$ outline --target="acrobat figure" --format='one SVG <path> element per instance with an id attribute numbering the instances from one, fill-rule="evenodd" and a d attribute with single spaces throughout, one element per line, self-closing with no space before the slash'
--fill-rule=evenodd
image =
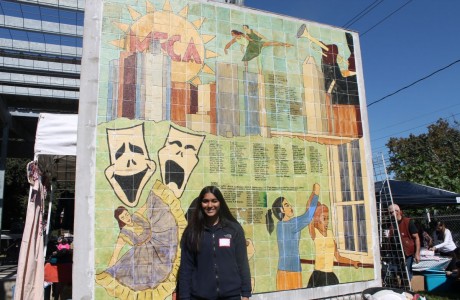
<path id="1" fill-rule="evenodd" d="M 275 41 L 270 41 L 264 36 L 258 32 L 252 29 L 250 29 L 248 25 L 243 25 L 243 29 L 244 33 L 236 30 L 231 30 L 232 40 L 226 44 L 224 50 L 225 54 L 228 54 L 228 49 L 235 43 L 239 44 L 241 50 L 244 54 L 242 60 L 244 63 L 246 72 L 248 69 L 248 62 L 257 57 L 259 75 L 262 71 L 261 63 L 261 59 L 260 55 L 263 48 L 273 46 L 271 47 L 278 46 L 289 47 L 293 46 L 292 44 Z"/>
<path id="2" fill-rule="evenodd" d="M 345 35 L 350 53 L 351 53 L 347 61 L 340 55 L 338 46 L 334 44 L 327 44 L 315 38 L 309 33 L 305 24 L 303 24 L 299 29 L 297 35 L 298 38 L 305 37 L 313 43 L 321 48 L 322 62 L 321 60 L 322 69 L 324 76 L 325 86 L 325 90 L 327 94 L 331 95 L 331 100 L 333 104 L 346 104 L 359 105 L 359 100 L 354 53 L 353 39 L 352 35 L 347 32 Z M 339 63 L 345 64 L 348 69 L 341 70 Z"/>
<path id="3" fill-rule="evenodd" d="M 306 211 L 301 216 L 295 217 L 294 211 L 290 203 L 283 197 L 277 198 L 274 202 L 271 210 L 269 210 L 266 216 L 267 228 L 270 234 L 274 231 L 272 212 L 279 221 L 276 227 L 279 254 L 278 265 L 278 269 L 276 279 L 277 290 L 288 290 L 302 288 L 302 278 L 300 257 L 299 250 L 299 242 L 301 234 L 301 230 L 307 227 L 310 223 L 314 215 L 319 197 L 320 185 L 316 183 L 313 186 L 313 190 L 306 204 Z"/>
<path id="4" fill-rule="evenodd" d="M 327 206 L 318 202 L 318 204 L 313 219 L 313 221 L 309 226 L 310 235 L 314 241 L 315 253 L 314 270 L 309 280 L 307 287 L 308 288 L 339 284 L 339 280 L 333 271 L 334 259 L 341 265 L 348 265 L 359 269 L 360 262 L 341 256 L 336 244 L 332 230 L 328 229 L 329 219 L 329 210 Z"/>
<path id="5" fill-rule="evenodd" d="M 103 286 L 113 296 L 118 297 L 125 294 L 153 289 L 166 280 L 172 271 L 177 251 L 179 236 L 175 217 L 166 203 L 152 189 L 145 204 L 132 214 L 123 206 L 119 206 L 114 212 L 114 216 L 119 225 L 120 231 L 114 250 L 106 270 L 96 276 L 96 282 Z M 128 244 L 131 248 L 120 257 L 121 251 Z"/>

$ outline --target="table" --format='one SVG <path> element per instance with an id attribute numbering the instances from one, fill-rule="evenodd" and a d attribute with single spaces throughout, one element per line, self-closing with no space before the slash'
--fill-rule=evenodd
<path id="1" fill-rule="evenodd" d="M 447 257 L 434 256 L 430 257 L 426 257 L 422 256 L 420 261 L 421 262 L 417 263 L 414 262 L 412 266 L 414 272 L 415 271 L 425 271 L 429 269 L 436 270 L 445 270 L 446 268 L 449 264 L 451 260 L 451 258 Z"/>

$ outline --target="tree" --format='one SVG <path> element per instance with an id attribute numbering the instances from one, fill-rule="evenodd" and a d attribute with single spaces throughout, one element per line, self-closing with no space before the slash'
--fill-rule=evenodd
<path id="1" fill-rule="evenodd" d="M 29 160 L 25 159 L 12 158 L 8 158 L 6 162 L 5 179 L 4 204 L 2 222 L 2 229 L 20 230 L 24 224 L 28 198 L 29 188 L 30 186 L 27 179 L 26 168 Z M 17 226 L 20 228 L 12 228 Z"/>
<path id="2" fill-rule="evenodd" d="M 393 173 L 395 179 L 410 181 L 460 193 L 460 132 L 459 128 L 460 124 L 456 121 L 451 124 L 446 120 L 441 118 L 434 124 L 428 126 L 428 132 L 418 135 L 411 134 L 408 138 L 390 138 L 387 144 L 389 151 L 389 158 L 390 162 L 389 171 Z"/>

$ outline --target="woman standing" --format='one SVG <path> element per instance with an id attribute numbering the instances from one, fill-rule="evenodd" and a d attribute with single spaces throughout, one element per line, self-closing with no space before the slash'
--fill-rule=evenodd
<path id="1" fill-rule="evenodd" d="M 441 244 L 436 245 L 428 250 L 439 252 L 441 256 L 450 257 L 452 258 L 446 270 L 449 271 L 453 271 L 456 267 L 456 259 L 457 261 L 456 253 L 457 247 L 452 237 L 451 230 L 447 229 L 445 223 L 440 220 L 437 224 L 436 231 L 437 239 L 443 242 L 439 243 Z"/>
<path id="2" fill-rule="evenodd" d="M 272 209 L 267 212 L 266 219 L 267 228 L 270 234 L 274 231 L 274 221 L 272 215 L 274 215 L 279 221 L 276 225 L 277 241 L 279 254 L 278 265 L 278 269 L 276 277 L 276 284 L 277 290 L 289 290 L 302 288 L 302 272 L 300 257 L 299 242 L 301 238 L 301 231 L 309 225 L 314 215 L 319 198 L 320 188 L 319 184 L 315 183 L 311 194 L 306 204 L 306 211 L 301 215 L 296 217 L 292 206 L 286 198 L 282 197 L 278 197 L 272 205 Z"/>
<path id="3" fill-rule="evenodd" d="M 179 271 L 179 296 L 180 300 L 195 299 L 224 299 L 231 300 L 248 299 L 251 295 L 251 283 L 245 238 L 243 229 L 231 213 L 220 190 L 214 186 L 208 186 L 203 188 L 198 197 L 197 206 L 189 220 L 181 241 L 181 263 Z"/>

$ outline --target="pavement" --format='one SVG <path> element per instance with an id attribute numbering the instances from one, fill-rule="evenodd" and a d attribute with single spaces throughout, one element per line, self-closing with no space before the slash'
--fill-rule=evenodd
<path id="1" fill-rule="evenodd" d="M 11 300 L 13 296 L 13 287 L 15 283 L 17 271 L 17 265 L 15 264 L 7 264 L 5 265 L 0 265 L 0 299 L 9 300 Z"/>

